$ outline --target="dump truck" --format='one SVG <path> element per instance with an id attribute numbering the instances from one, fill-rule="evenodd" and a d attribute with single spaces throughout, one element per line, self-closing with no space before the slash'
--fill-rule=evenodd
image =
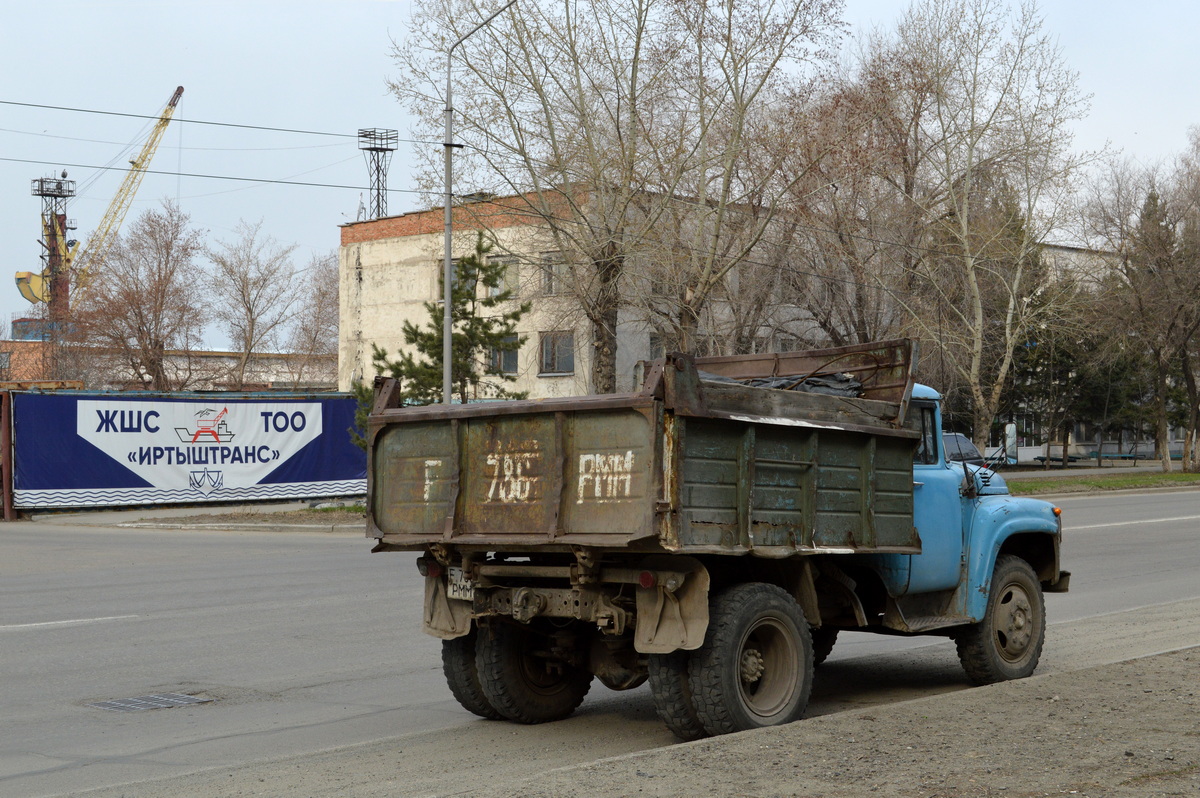
<path id="1" fill-rule="evenodd" d="M 981 685 L 1029 676 L 1037 666 L 1046 630 L 1044 592 L 1066 592 L 1070 575 L 1060 567 L 1061 513 L 1050 502 L 1010 496 L 1002 476 L 944 452 L 940 394 L 914 382 L 915 343 L 897 340 L 832 349 L 730 357 L 669 356 L 641 364 L 640 391 L 621 394 L 415 407 L 398 407 L 396 382 L 379 378 L 369 424 L 367 533 L 377 552 L 413 552 L 424 581 L 423 631 L 442 640 L 443 669 L 451 694 L 472 714 L 524 723 L 560 720 L 578 707 L 595 680 L 616 691 L 648 683 L 657 714 L 684 740 L 794 722 L 806 709 L 814 674 L 843 630 L 952 637 L 968 679 Z"/>

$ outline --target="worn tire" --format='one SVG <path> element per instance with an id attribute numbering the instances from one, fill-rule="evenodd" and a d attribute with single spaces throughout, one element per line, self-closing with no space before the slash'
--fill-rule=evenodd
<path id="1" fill-rule="evenodd" d="M 1044 598 L 1039 580 L 1029 564 L 1018 556 L 1004 555 L 997 559 L 993 574 L 984 619 L 958 632 L 956 642 L 959 659 L 969 679 L 978 686 L 1028 677 L 1037 667 L 1044 640 L 1046 622 Z"/>
<path id="2" fill-rule="evenodd" d="M 696 740 L 708 736 L 696 710 L 689 683 L 688 668 L 691 651 L 677 651 L 667 654 L 650 655 L 648 660 L 649 682 L 656 713 L 672 733 L 684 741 Z"/>
<path id="3" fill-rule="evenodd" d="M 549 637 L 530 625 L 503 622 L 481 624 L 476 645 L 476 664 L 484 697 L 501 716 L 518 723 L 535 724 L 566 718 L 579 706 L 590 687 L 593 674 L 575 667 L 537 654 L 546 647 Z"/>
<path id="4" fill-rule="evenodd" d="M 813 652 L 813 666 L 819 666 L 825 661 L 834 648 L 838 635 L 838 628 L 823 626 L 818 628 L 810 628 Z"/>
<path id="5" fill-rule="evenodd" d="M 706 732 L 715 735 L 784 724 L 799 719 L 806 708 L 812 685 L 812 646 L 809 626 L 801 609 L 792 596 L 778 586 L 762 583 L 747 583 L 729 588 L 712 597 L 710 604 L 710 621 L 704 644 L 692 654 L 689 663 L 689 683 L 698 716 Z"/>
<path id="6" fill-rule="evenodd" d="M 471 713 L 487 719 L 501 719 L 501 715 L 491 704 L 482 691 L 476 661 L 476 643 L 478 632 L 473 627 L 469 635 L 442 641 L 442 659 L 444 675 L 451 692 L 460 705 Z"/>

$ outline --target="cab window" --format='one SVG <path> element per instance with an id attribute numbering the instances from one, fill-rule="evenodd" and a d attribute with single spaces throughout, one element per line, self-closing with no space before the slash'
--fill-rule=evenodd
<path id="1" fill-rule="evenodd" d="M 917 420 L 919 426 L 920 438 L 914 457 L 914 464 L 938 464 L 937 433 L 935 411 L 934 407 L 929 405 L 918 405 L 913 408 L 918 411 Z"/>

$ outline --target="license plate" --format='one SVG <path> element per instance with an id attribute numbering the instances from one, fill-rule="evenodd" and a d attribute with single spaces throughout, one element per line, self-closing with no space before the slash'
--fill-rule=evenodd
<path id="1" fill-rule="evenodd" d="M 466 578 L 462 568 L 452 566 L 448 568 L 448 598 L 461 600 L 472 601 L 474 596 L 474 584 Z"/>

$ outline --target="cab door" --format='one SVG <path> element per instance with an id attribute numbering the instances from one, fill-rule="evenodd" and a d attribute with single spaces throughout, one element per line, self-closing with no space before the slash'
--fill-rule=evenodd
<path id="1" fill-rule="evenodd" d="M 936 402 L 913 402 L 913 409 L 920 414 L 921 442 L 914 460 L 914 522 L 920 538 L 922 550 L 920 555 L 908 555 L 911 559 L 906 593 L 911 594 L 954 588 L 959 583 L 963 560 L 963 500 L 961 489 L 964 476 L 963 468 L 950 465 L 943 450 L 940 412 Z"/>

